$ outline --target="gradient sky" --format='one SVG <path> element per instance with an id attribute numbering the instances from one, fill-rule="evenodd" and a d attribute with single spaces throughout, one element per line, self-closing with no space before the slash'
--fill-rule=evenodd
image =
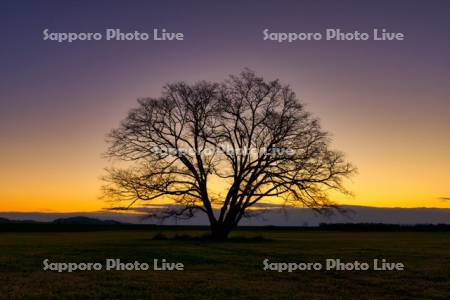
<path id="1" fill-rule="evenodd" d="M 335 196 L 341 204 L 395 207 L 450 207 L 450 1 L 299 1 L 239 1 L 223 3 L 208 1 L 42 1 L 2 1 L 0 12 L 0 211 L 92 211 L 107 206 L 99 197 L 100 177 L 108 163 L 100 157 L 106 147 L 104 135 L 120 122 L 139 97 L 159 95 L 163 84 L 174 81 L 221 80 L 248 67 L 268 79 L 278 78 L 292 86 L 309 110 L 321 119 L 323 127 L 333 134 L 335 148 L 344 151 L 360 171 L 347 186 L 355 193 L 354 197 Z M 406 34 L 406 40 L 391 42 L 361 41 L 357 42 L 313 41 L 280 44 L 262 40 L 262 31 L 265 27 L 275 31 L 295 32 L 322 31 L 330 27 L 371 32 L 374 27 Z M 55 32 L 104 32 L 105 28 L 119 28 L 123 31 L 151 31 L 155 28 L 184 32 L 186 40 L 179 42 L 132 41 L 97 41 L 60 44 L 42 40 L 42 32 L 46 27 Z"/>

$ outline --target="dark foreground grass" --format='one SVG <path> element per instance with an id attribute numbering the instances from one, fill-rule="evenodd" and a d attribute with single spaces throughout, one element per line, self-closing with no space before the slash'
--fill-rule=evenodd
<path id="1" fill-rule="evenodd" d="M 234 234 L 239 237 L 227 242 L 213 242 L 200 238 L 188 238 L 205 235 L 202 231 L 184 231 L 167 230 L 155 238 L 159 230 L 125 230 L 121 231 L 86 232 L 70 232 L 0 233 L 0 299 L 143 299 L 241 299 L 450 299 L 450 232 L 336 232 L 316 231 L 302 232 L 293 230 L 279 231 L 242 231 Z M 292 273 L 280 273 L 262 270 L 264 258 L 282 262 L 323 262 L 328 258 L 339 258 L 343 261 L 371 261 L 376 257 L 406 264 L 406 271 L 299 271 Z M 42 271 L 43 261 L 46 257 L 54 262 L 104 262 L 106 258 L 118 258 L 125 262 L 151 262 L 156 258 L 185 263 L 185 271 L 100 271 L 65 273 Z"/>

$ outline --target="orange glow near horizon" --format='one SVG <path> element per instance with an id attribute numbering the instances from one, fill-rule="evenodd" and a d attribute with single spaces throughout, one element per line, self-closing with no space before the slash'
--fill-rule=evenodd
<path id="1" fill-rule="evenodd" d="M 9 170 L 0 174 L 1 189 L 0 194 L 0 211 L 41 212 L 78 212 L 99 211 L 111 205 L 100 198 L 101 194 L 100 190 L 102 169 L 109 163 L 99 157 L 100 149 L 92 151 L 77 149 L 72 150 L 63 157 L 48 149 L 54 147 L 50 144 L 44 144 L 42 148 L 36 147 L 31 150 L 14 154 L 22 156 L 20 162 L 12 160 L 2 160 L 3 170 Z M 349 196 L 332 193 L 329 197 L 341 205 L 354 205 L 384 207 L 427 207 L 450 208 L 450 200 L 445 200 L 448 184 L 448 174 L 445 166 L 450 165 L 450 161 L 443 151 L 439 157 L 437 152 L 434 156 L 419 156 L 421 149 L 417 149 L 417 153 L 411 151 L 402 155 L 384 155 L 389 151 L 375 150 L 381 158 L 374 158 L 370 149 L 356 145 L 352 149 L 342 136 L 340 148 L 348 148 L 347 157 L 358 166 L 359 174 L 347 182 L 346 186 L 353 192 L 354 196 Z M 39 160 L 34 158 L 40 151 Z M 414 160 L 414 164 L 409 163 Z"/>

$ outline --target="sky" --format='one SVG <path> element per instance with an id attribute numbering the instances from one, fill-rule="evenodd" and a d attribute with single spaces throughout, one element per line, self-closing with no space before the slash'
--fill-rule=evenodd
<path id="1" fill-rule="evenodd" d="M 228 1 L 223 3 L 208 1 L 85 1 L 19 1 L 1 1 L 0 11 L 0 211 L 47 211 L 60 212 L 100 210 L 108 205 L 100 196 L 101 177 L 110 163 L 101 157 L 106 148 L 105 135 L 116 127 L 139 97 L 158 96 L 164 84 L 181 80 L 191 83 L 201 80 L 219 81 L 248 67 L 267 79 L 279 78 L 282 83 L 289 84 L 311 112 L 320 119 L 323 128 L 332 133 L 333 147 L 346 153 L 348 159 L 358 167 L 359 174 L 346 184 L 354 196 L 330 195 L 340 204 L 386 207 L 433 207 L 450 208 L 450 65 L 450 2 L 446 1 L 286 1 Z M 405 41 L 305 41 L 290 43 L 264 42 L 262 31 L 267 28 L 274 32 L 322 32 L 328 28 L 340 28 L 344 31 L 371 32 L 375 27 L 405 33 Z M 151 32 L 155 28 L 184 33 L 184 41 L 82 41 L 63 43 L 43 40 L 43 31 L 46 27 L 52 32 L 103 32 L 107 28 L 118 28 L 125 32 L 134 31 Z"/>

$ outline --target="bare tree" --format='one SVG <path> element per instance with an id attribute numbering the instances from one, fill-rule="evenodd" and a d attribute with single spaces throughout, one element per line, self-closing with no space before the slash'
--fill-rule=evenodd
<path id="1" fill-rule="evenodd" d="M 327 196 L 328 189 L 346 192 L 342 180 L 354 172 L 354 167 L 345 161 L 342 153 L 330 149 L 329 134 L 322 130 L 317 119 L 306 112 L 290 87 L 281 85 L 278 80 L 266 81 L 248 69 L 237 76 L 232 76 L 222 84 L 203 82 L 191 85 L 182 82 L 166 85 L 160 98 L 138 99 L 139 106 L 131 111 L 119 127 L 109 134 L 107 157 L 127 162 L 125 168 L 108 168 L 104 190 L 106 196 L 117 201 L 125 201 L 128 208 L 137 202 L 161 199 L 170 204 L 154 210 L 154 217 L 164 218 L 168 217 L 189 218 L 199 211 L 205 213 L 209 219 L 212 236 L 219 239 L 224 238 L 235 228 L 243 217 L 251 216 L 260 201 L 281 200 L 290 205 L 318 209 L 334 206 Z"/>

